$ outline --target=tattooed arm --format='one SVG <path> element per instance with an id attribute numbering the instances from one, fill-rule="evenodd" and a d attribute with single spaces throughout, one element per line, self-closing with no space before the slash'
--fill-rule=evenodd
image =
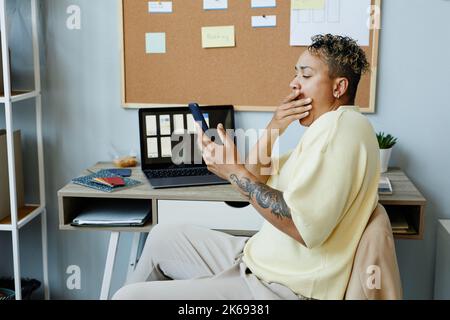
<path id="1" fill-rule="evenodd" d="M 243 194 L 248 197 L 250 202 L 265 219 L 278 229 L 297 241 L 304 246 L 306 245 L 292 219 L 291 212 L 283 197 L 283 193 L 268 186 L 260 182 L 246 170 L 241 170 L 240 173 L 234 173 L 230 175 L 230 182 Z"/>
<path id="2" fill-rule="evenodd" d="M 229 180 L 241 193 L 248 197 L 250 202 L 263 217 L 271 224 L 306 247 L 306 245 L 295 225 L 292 219 L 290 210 L 283 198 L 282 192 L 271 188 L 262 183 L 239 162 L 240 157 L 232 139 L 227 135 L 222 125 L 218 125 L 218 132 L 224 145 L 219 145 L 211 141 L 204 133 L 197 123 L 198 143 L 202 151 L 204 160 L 207 165 L 209 170 L 225 180 Z M 224 162 L 223 155 L 227 156 Z"/>

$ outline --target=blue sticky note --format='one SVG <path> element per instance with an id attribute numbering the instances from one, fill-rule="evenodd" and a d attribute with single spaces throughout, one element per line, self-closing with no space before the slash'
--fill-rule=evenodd
<path id="1" fill-rule="evenodd" d="M 146 33 L 146 53 L 149 54 L 162 54 L 166 53 L 166 34 L 164 33 Z"/>

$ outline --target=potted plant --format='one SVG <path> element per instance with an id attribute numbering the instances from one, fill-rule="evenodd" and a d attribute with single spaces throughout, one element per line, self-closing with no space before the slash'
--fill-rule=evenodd
<path id="1" fill-rule="evenodd" d="M 381 132 L 377 134 L 377 138 L 379 145 L 380 151 L 381 173 L 384 173 L 388 171 L 388 167 L 392 149 L 397 142 L 397 138 L 396 138 L 389 134 L 385 134 L 384 132 Z"/>

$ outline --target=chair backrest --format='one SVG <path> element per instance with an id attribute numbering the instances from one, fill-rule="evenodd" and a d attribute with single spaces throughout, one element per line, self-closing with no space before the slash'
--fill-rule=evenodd
<path id="1" fill-rule="evenodd" d="M 352 272 L 350 278 L 345 297 L 346 300 L 397 300 L 402 299 L 402 290 L 400 276 L 395 249 L 395 245 L 389 218 L 384 207 L 380 203 L 372 215 L 362 236 L 355 255 Z"/>

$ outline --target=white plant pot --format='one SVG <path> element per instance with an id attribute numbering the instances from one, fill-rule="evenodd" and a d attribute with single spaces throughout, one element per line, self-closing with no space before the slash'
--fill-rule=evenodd
<path id="1" fill-rule="evenodd" d="M 389 163 L 392 151 L 392 148 L 388 149 L 380 149 L 380 159 L 381 169 L 381 173 L 384 173 L 388 171 Z"/>

